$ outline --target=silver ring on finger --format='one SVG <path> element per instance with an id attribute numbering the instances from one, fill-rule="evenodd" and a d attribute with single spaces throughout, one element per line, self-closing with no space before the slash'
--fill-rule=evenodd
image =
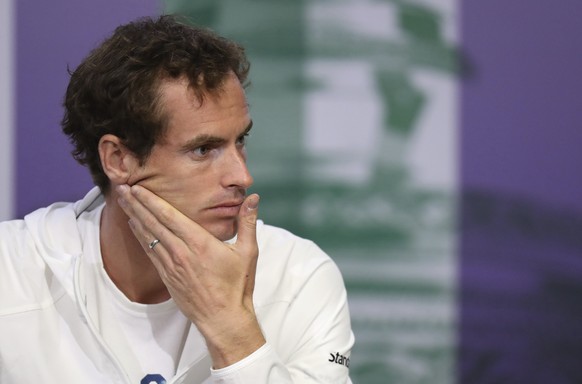
<path id="1" fill-rule="evenodd" d="M 153 241 L 148 244 L 149 248 L 153 250 L 155 246 L 159 243 L 160 243 L 160 240 L 156 239 L 153 240 Z"/>

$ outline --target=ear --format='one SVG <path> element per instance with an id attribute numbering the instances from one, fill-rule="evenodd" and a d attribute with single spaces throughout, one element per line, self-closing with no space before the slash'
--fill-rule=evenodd
<path id="1" fill-rule="evenodd" d="M 134 154 L 124 145 L 119 137 L 111 134 L 107 134 L 102 136 L 99 142 L 98 147 L 101 164 L 104 172 L 110 180 L 113 185 L 125 184 L 138 165 L 139 163 Z"/>

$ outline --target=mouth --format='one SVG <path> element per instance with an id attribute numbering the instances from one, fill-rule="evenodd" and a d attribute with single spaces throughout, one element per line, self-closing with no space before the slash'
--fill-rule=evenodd
<path id="1" fill-rule="evenodd" d="M 215 215 L 222 217 L 234 217 L 238 216 L 239 211 L 242 204 L 244 200 L 243 199 L 239 199 L 235 200 L 222 202 L 207 209 Z"/>

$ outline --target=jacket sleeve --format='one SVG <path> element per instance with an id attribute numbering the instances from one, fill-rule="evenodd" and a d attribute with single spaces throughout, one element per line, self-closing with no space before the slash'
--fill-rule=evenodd
<path id="1" fill-rule="evenodd" d="M 293 298 L 288 304 L 281 320 L 272 326 L 280 329 L 264 330 L 267 337 L 267 344 L 246 358 L 228 367 L 210 371 L 215 384 L 265 384 L 269 383 L 288 384 L 347 384 L 351 383 L 349 376 L 350 353 L 354 342 L 354 338 L 351 328 L 346 292 L 341 274 L 335 263 L 316 246 L 312 243 L 310 251 L 316 254 L 313 262 L 299 267 L 293 267 L 289 272 L 293 277 Z M 269 334 L 278 334 L 276 345 L 270 344 Z"/>

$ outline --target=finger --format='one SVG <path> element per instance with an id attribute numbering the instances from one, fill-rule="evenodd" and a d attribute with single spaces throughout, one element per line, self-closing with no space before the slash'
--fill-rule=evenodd
<path id="1" fill-rule="evenodd" d="M 148 231 L 144 229 L 140 222 L 130 218 L 128 222 L 130 228 L 143 249 L 159 272 L 164 271 L 164 265 L 168 265 L 170 261 L 170 257 L 163 244 L 164 243 Z"/>
<path id="2" fill-rule="evenodd" d="M 238 232 L 237 236 L 236 247 L 243 254 L 256 256 L 257 245 L 256 232 L 256 225 L 258 212 L 258 208 L 260 197 L 256 194 L 252 194 L 247 197 L 241 206 L 238 217 Z"/>
<path id="3" fill-rule="evenodd" d="M 146 253 L 150 256 L 157 256 L 164 264 L 169 265 L 169 259 L 168 252 L 184 246 L 183 241 L 177 237 L 162 224 L 157 219 L 146 206 L 145 206 L 131 194 L 128 187 L 124 186 L 120 186 L 117 190 L 120 196 L 118 201 L 120 206 L 129 217 L 129 225 L 136 238 Z M 149 246 L 154 239 L 157 239 L 161 242 L 155 246 L 155 251 Z"/>
<path id="4" fill-rule="evenodd" d="M 248 307 L 252 308 L 252 298 L 255 285 L 256 270 L 258 258 L 258 247 L 256 235 L 256 225 L 258 210 L 258 206 L 260 198 L 258 194 L 252 194 L 246 198 L 241 207 L 238 218 L 238 229 L 237 240 L 234 246 L 240 254 L 249 258 L 249 267 L 246 277 L 247 279 L 245 287 L 245 297 L 251 301 Z"/>
<path id="5" fill-rule="evenodd" d="M 155 217 L 158 222 L 170 231 L 174 233 L 178 238 L 186 240 L 189 242 L 198 243 L 197 238 L 201 241 L 208 237 L 212 237 L 206 230 L 197 223 L 186 216 L 165 200 L 159 197 L 147 189 L 139 185 L 133 185 L 130 189 L 132 196 L 136 199 Z"/>
<path id="6" fill-rule="evenodd" d="M 131 194 L 130 186 L 122 185 L 117 188 L 119 195 L 118 203 L 129 218 L 129 222 L 135 235 L 139 240 L 152 240 L 151 237 L 156 238 L 160 238 L 160 224 L 153 214 L 149 211 L 150 210 Z"/>

